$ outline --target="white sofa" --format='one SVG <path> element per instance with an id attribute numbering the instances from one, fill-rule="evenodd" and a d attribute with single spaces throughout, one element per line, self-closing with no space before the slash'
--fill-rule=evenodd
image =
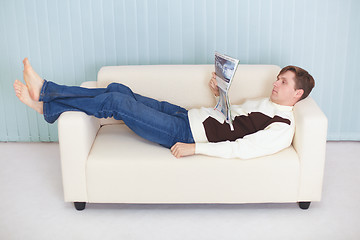
<path id="1" fill-rule="evenodd" d="M 65 202 L 74 202 L 76 209 L 83 210 L 86 203 L 169 203 L 173 204 L 202 203 L 281 203 L 290 202 L 299 203 L 301 209 L 307 209 L 312 201 L 320 201 L 322 192 L 327 126 L 327 119 L 314 100 L 309 96 L 295 105 L 294 109 L 296 128 L 293 142 L 291 146 L 273 155 L 247 160 L 237 159 L 225 159 L 199 155 L 177 159 L 171 154 L 170 150 L 141 138 L 133 133 L 122 121 L 111 119 L 98 119 L 81 112 L 64 112 L 58 120 L 58 127 L 64 194 Z M 144 65 L 142 66 L 110 66 L 101 68 L 98 74 L 97 82 L 83 82 L 82 87 L 105 87 L 112 82 L 126 83 L 134 92 L 160 100 L 165 100 L 189 109 L 202 106 L 211 107 L 216 104 L 208 85 L 214 65 Z M 230 90 L 230 97 L 232 104 L 241 103 L 244 99 L 270 96 L 272 85 L 281 68 L 274 65 L 239 65 Z"/>

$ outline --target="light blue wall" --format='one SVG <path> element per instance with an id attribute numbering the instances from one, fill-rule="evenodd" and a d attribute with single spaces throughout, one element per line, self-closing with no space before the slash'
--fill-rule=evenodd
<path id="1" fill-rule="evenodd" d="M 360 114 L 359 99 L 357 93 L 360 89 L 360 14 L 360 0 L 331 0 L 327 1 L 305 0 L 256 0 L 252 1 L 220 0 L 216 1 L 194 0 L 138 0 L 134 1 L 102 0 L 0 0 L 0 141 L 57 141 L 57 126 L 48 124 L 34 111 L 21 104 L 15 95 L 12 86 L 14 79 L 22 79 L 22 59 L 27 55 L 34 67 L 42 77 L 64 84 L 77 85 L 84 81 L 96 80 L 97 71 L 104 65 L 149 64 L 194 64 L 213 63 L 214 50 L 239 58 L 242 64 L 276 64 L 282 67 L 291 64 L 297 65 L 306 69 L 315 77 L 316 87 L 312 94 L 329 119 L 328 140 L 360 140 Z"/>

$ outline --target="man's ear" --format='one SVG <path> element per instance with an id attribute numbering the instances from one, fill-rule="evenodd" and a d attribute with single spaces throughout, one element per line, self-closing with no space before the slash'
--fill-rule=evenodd
<path id="1" fill-rule="evenodd" d="M 302 95 L 304 94 L 304 90 L 302 89 L 297 89 L 296 92 L 295 97 L 299 99 L 301 99 Z"/>

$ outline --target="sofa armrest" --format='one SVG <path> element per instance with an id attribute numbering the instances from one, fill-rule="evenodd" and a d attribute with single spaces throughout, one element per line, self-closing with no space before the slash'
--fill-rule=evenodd
<path id="1" fill-rule="evenodd" d="M 294 107 L 294 114 L 296 127 L 293 142 L 293 146 L 297 152 L 300 160 L 300 174 L 299 201 L 320 201 L 321 199 L 322 188 L 324 169 L 327 132 L 327 126 L 328 122 L 326 117 L 314 100 L 310 97 L 307 98 L 297 103 Z"/>
<path id="2" fill-rule="evenodd" d="M 61 114 L 58 120 L 58 129 L 60 153 L 64 194 L 65 202 L 87 202 L 86 171 L 86 164 L 88 156 L 100 126 L 99 119 L 81 112 L 69 111 Z M 91 83 L 87 82 L 84 87 L 89 87 L 94 86 L 95 81 Z"/>

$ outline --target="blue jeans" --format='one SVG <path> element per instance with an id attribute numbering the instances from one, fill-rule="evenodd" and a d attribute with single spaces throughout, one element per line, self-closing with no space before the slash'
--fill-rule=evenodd
<path id="1" fill-rule="evenodd" d="M 49 123 L 54 123 L 63 112 L 68 111 L 81 111 L 98 118 L 104 118 L 113 117 L 118 120 L 123 120 L 128 127 L 141 137 L 169 148 L 177 142 L 195 143 L 192 135 L 188 118 L 188 111 L 183 108 L 164 101 L 159 101 L 133 93 L 131 89 L 122 84 L 116 83 L 109 84 L 107 88 L 99 88 L 91 89 L 80 87 L 59 85 L 53 82 L 45 80 L 41 89 L 39 101 L 43 101 L 43 111 L 45 120 Z"/>

